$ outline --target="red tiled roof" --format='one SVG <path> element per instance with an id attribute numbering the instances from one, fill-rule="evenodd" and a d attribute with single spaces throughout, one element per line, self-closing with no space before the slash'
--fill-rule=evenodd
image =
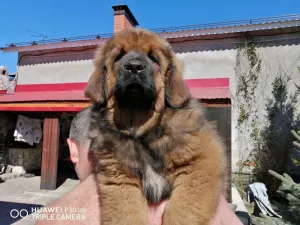
<path id="1" fill-rule="evenodd" d="M 202 99 L 230 99 L 231 97 L 229 89 L 229 78 L 213 78 L 211 79 L 195 79 L 185 80 L 186 83 L 190 90 L 192 97 Z"/>
<path id="2" fill-rule="evenodd" d="M 189 88 L 229 88 L 229 78 L 205 78 L 201 79 L 186 79 L 185 82 Z"/>
<path id="3" fill-rule="evenodd" d="M 231 99 L 231 96 L 228 88 L 190 88 L 190 90 L 192 97 L 202 99 Z"/>
<path id="4" fill-rule="evenodd" d="M 0 103 L 17 102 L 24 102 L 47 101 L 88 101 L 88 98 L 85 98 L 83 90 L 87 83 L 68 83 L 66 84 L 45 84 L 23 85 L 18 85 L 15 93 L 10 95 L 0 95 Z M 190 90 L 193 97 L 201 99 L 230 99 L 229 84 L 229 78 L 216 78 L 214 79 L 197 79 L 185 80 L 186 83 Z"/>
<path id="5" fill-rule="evenodd" d="M 15 92 L 14 94 L 8 95 L 0 95 L 0 102 L 25 102 L 46 101 L 89 101 L 87 100 L 89 99 L 84 97 L 84 92 L 82 91 L 73 91 L 69 90 L 71 91 L 51 91 L 31 92 Z"/>

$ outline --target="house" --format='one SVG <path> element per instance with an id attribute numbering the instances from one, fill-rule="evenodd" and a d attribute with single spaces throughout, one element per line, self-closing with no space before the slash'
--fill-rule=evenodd
<path id="1" fill-rule="evenodd" d="M 236 171 L 236 163 L 241 159 L 240 148 L 244 143 L 240 143 L 238 131 L 236 128 L 238 116 L 234 106 L 234 99 L 238 81 L 236 74 L 237 47 L 250 40 L 256 43 L 260 43 L 260 49 L 271 58 L 268 65 L 263 65 L 265 70 L 270 74 L 278 69 L 278 60 L 282 63 L 279 67 L 285 70 L 289 70 L 295 80 L 299 79 L 295 60 L 300 54 L 300 16 L 296 16 L 268 18 L 211 24 L 205 24 L 179 27 L 155 29 L 154 32 L 167 39 L 171 44 L 174 50 L 185 65 L 184 76 L 193 96 L 200 99 L 207 108 L 208 119 L 217 121 L 219 130 L 227 144 L 229 159 L 232 164 L 232 170 Z M 6 121 L 16 120 L 16 116 L 7 120 L 10 115 L 6 112 L 12 112 L 16 115 L 20 114 L 43 120 L 43 143 L 38 152 L 42 154 L 41 173 L 41 188 L 52 189 L 56 188 L 58 154 L 59 150 L 59 140 L 62 121 L 69 121 L 74 113 L 89 105 L 89 101 L 84 95 L 83 90 L 93 69 L 92 60 L 96 47 L 103 45 L 113 34 L 98 35 L 23 43 L 12 43 L 2 48 L 2 52 L 18 52 L 17 84 L 15 94 L 0 96 L 0 108 Z M 114 14 L 114 33 L 131 26 L 137 26 L 138 22 L 130 10 L 125 4 L 118 6 L 113 6 Z M 247 157 L 247 150 L 242 157 Z"/>

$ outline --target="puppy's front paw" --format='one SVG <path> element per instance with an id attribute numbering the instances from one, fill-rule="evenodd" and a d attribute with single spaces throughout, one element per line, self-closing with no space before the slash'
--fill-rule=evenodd
<path id="1" fill-rule="evenodd" d="M 194 210 L 188 207 L 183 208 L 183 205 L 179 203 L 178 205 L 175 205 L 169 202 L 166 207 L 165 212 L 163 216 L 163 225 L 207 225 L 206 221 L 201 219 L 201 212 L 198 216 Z"/>

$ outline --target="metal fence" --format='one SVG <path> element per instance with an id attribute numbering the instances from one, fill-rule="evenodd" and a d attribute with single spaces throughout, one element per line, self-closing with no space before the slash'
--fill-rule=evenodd
<path id="1" fill-rule="evenodd" d="M 255 18 L 251 19 L 241 20 L 222 22 L 209 23 L 189 25 L 183 26 L 178 26 L 162 28 L 150 28 L 149 30 L 155 33 L 161 33 L 170 32 L 183 31 L 194 30 L 214 28 L 225 27 L 230 27 L 246 25 L 260 24 L 276 22 L 280 22 L 296 20 L 300 20 L 300 14 L 293 14 L 291 15 L 279 16 L 275 17 Z M 80 41 L 87 40 L 104 39 L 112 37 L 114 33 L 107 33 L 105 34 L 99 34 L 84 36 L 68 37 L 64 38 L 48 39 L 38 40 L 26 42 L 11 43 L 5 45 L 7 46 L 5 47 L 24 46 L 40 44 L 48 44 L 61 42 L 65 42 Z"/>

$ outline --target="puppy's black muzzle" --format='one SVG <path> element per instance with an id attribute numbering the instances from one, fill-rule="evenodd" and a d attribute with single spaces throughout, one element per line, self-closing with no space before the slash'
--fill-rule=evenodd
<path id="1" fill-rule="evenodd" d="M 146 57 L 139 53 L 134 52 L 130 52 L 123 57 L 120 61 L 119 64 L 117 77 L 117 81 L 114 92 L 119 108 L 127 108 L 148 109 L 152 108 L 153 102 L 156 97 L 156 92 L 154 82 L 153 70 L 150 61 Z"/>

